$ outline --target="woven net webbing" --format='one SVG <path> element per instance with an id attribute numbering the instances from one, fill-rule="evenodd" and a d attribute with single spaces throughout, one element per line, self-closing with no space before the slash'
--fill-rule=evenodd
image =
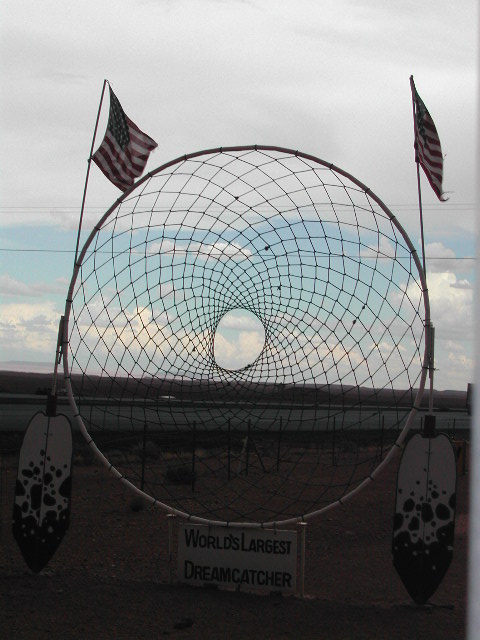
<path id="1" fill-rule="evenodd" d="M 345 499 L 376 472 L 410 422 L 419 387 L 423 391 L 426 299 L 416 255 L 401 227 L 380 201 L 352 177 L 316 158 L 277 148 L 246 147 L 200 152 L 169 163 L 146 176 L 106 213 L 86 242 L 74 272 L 66 308 L 68 347 L 65 359 L 66 377 L 79 426 L 104 456 L 115 473 L 163 505 L 200 520 L 267 523 L 307 516 Z"/>

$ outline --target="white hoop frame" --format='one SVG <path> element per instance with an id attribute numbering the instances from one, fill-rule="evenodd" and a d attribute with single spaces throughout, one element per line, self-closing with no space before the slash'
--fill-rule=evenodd
<path id="1" fill-rule="evenodd" d="M 119 480 L 130 490 L 151 506 L 158 506 L 167 513 L 175 515 L 193 523 L 240 528 L 276 528 L 309 521 L 350 500 L 374 480 L 400 450 L 417 413 L 424 392 L 426 377 L 431 365 L 432 337 L 429 299 L 425 273 L 416 250 L 405 231 L 388 207 L 367 187 L 350 174 L 331 163 L 326 162 L 312 155 L 281 147 L 265 145 L 248 145 L 223 147 L 200 151 L 182 156 L 162 165 L 144 176 L 123 193 L 106 212 L 89 235 L 76 262 L 69 288 L 65 306 L 62 342 L 65 386 L 75 422 L 96 458 Z M 75 284 L 85 254 L 93 240 L 111 214 L 130 193 L 152 177 L 170 167 L 196 157 L 218 153 L 240 151 L 272 151 L 297 156 L 316 163 L 348 179 L 376 202 L 400 233 L 411 253 L 419 274 L 424 304 L 425 345 L 421 375 L 413 407 L 410 411 L 404 427 L 387 455 L 369 476 L 343 497 L 328 505 L 304 515 L 277 521 L 263 522 L 232 522 L 213 520 L 192 515 L 168 505 L 143 492 L 118 471 L 108 460 L 98 448 L 86 428 L 73 395 L 68 356 L 68 339 L 69 321 Z"/>

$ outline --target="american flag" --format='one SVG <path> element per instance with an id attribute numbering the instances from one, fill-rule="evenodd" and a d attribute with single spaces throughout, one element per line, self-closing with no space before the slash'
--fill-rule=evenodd
<path id="1" fill-rule="evenodd" d="M 135 179 L 141 175 L 148 160 L 150 152 L 158 146 L 154 140 L 140 130 L 126 115 L 113 91 L 110 87 L 110 107 L 108 124 L 106 133 L 101 145 L 92 157 L 93 160 L 109 180 L 123 192 L 132 185 Z"/>
<path id="2" fill-rule="evenodd" d="M 412 90 L 415 109 L 415 161 L 421 165 L 432 188 L 440 201 L 445 201 L 444 193 L 442 189 L 443 171 L 443 156 L 439 137 L 434 123 L 425 105 L 417 92 L 412 78 L 411 81 Z"/>

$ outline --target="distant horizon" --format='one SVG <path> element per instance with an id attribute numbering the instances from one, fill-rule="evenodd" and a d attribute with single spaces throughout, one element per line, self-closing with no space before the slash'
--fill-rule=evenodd
<path id="1" fill-rule="evenodd" d="M 41 374 L 53 374 L 54 370 L 54 363 L 17 360 L 3 361 L 0 360 L 0 373 L 6 373 Z M 463 389 L 453 388 L 448 388 L 441 389 L 434 387 L 434 391 L 466 393 L 468 387 Z M 61 365 L 59 372 L 62 376 L 63 369 Z M 424 392 L 425 393 L 429 392 L 426 388 Z"/>
<path id="2" fill-rule="evenodd" d="M 26 373 L 49 374 L 54 372 L 54 363 L 52 358 L 52 362 L 41 362 L 17 360 L 0 361 L 0 371 L 7 372 Z"/>

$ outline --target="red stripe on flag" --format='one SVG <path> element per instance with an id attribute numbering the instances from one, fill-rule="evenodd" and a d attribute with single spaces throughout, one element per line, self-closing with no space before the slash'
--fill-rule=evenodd
<path id="1" fill-rule="evenodd" d="M 149 158 L 151 151 L 157 147 L 157 143 L 140 129 L 127 117 L 113 91 L 110 88 L 110 109 L 109 120 L 106 133 L 101 145 L 92 157 L 93 160 L 108 179 L 123 192 L 132 185 L 135 179 L 141 175 Z"/>
<path id="2" fill-rule="evenodd" d="M 439 137 L 434 122 L 414 86 L 412 81 L 412 86 L 415 109 L 415 130 L 416 138 L 415 142 L 416 160 L 421 166 L 431 186 L 438 198 L 442 201 L 447 200 L 444 196 L 442 187 L 443 177 L 443 156 Z"/>

